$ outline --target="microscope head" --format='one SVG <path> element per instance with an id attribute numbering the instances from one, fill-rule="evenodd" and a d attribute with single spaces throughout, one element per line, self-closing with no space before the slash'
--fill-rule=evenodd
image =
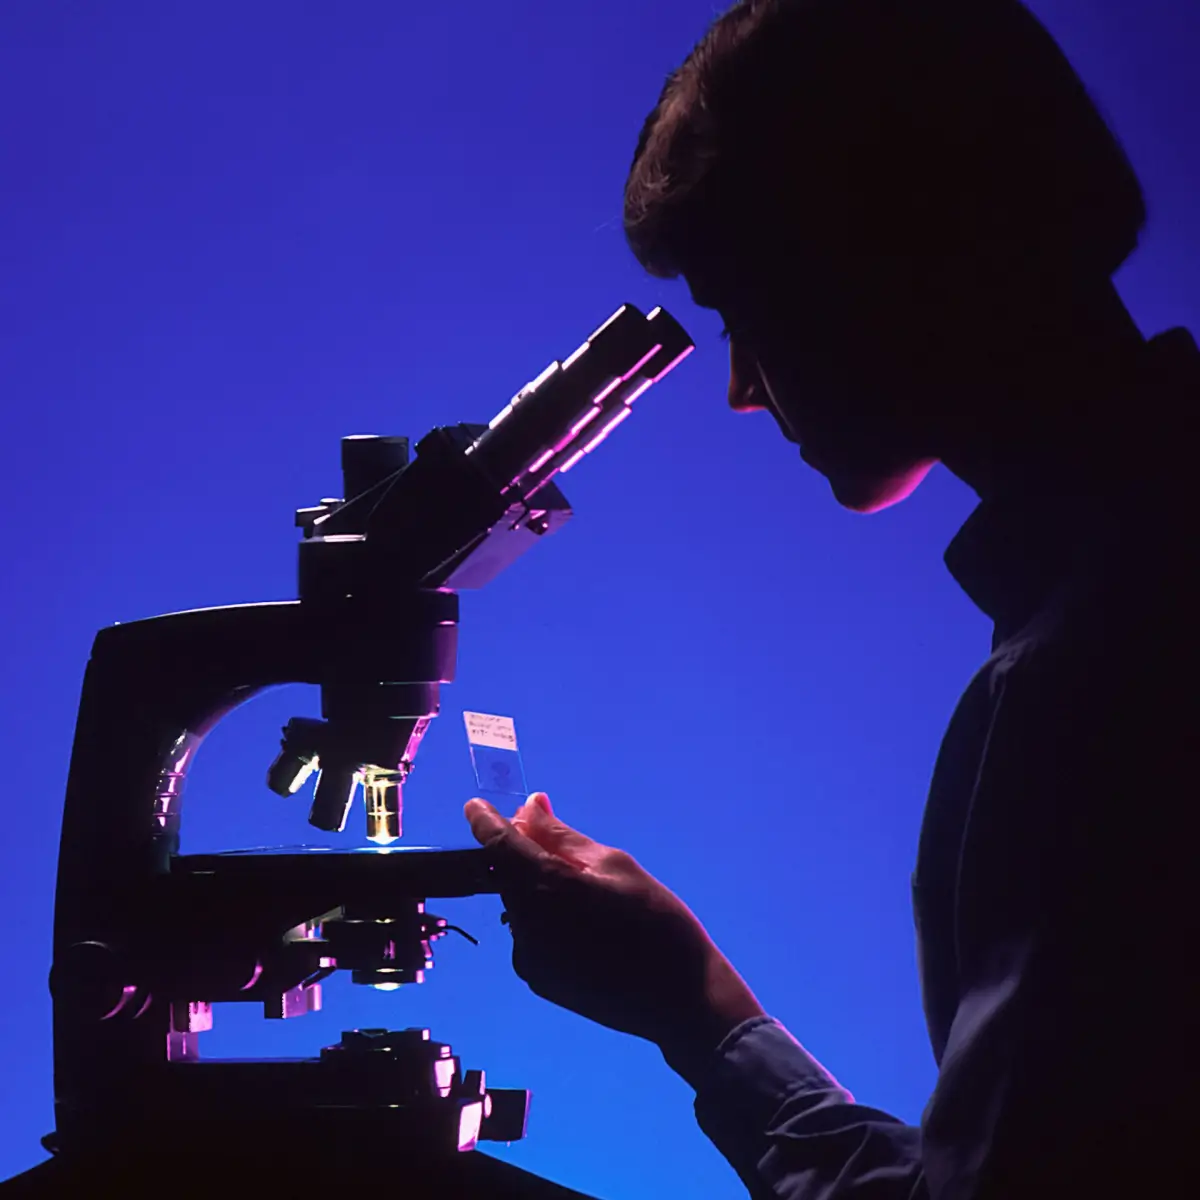
<path id="1" fill-rule="evenodd" d="M 407 631 L 406 662 L 399 674 L 354 676 L 353 664 L 334 664 L 332 676 L 321 679 L 322 721 L 295 717 L 284 729 L 281 751 L 268 773 L 268 787 L 282 795 L 294 794 L 316 776 L 310 823 L 326 832 L 343 830 L 360 785 L 366 802 L 368 840 L 386 846 L 402 835 L 402 788 L 431 719 L 439 712 L 440 685 L 454 679 L 458 590 L 480 588 L 572 516 L 570 507 L 556 483 L 632 414 L 634 402 L 694 349 L 686 332 L 661 307 L 646 315 L 626 304 L 564 361 L 556 361 L 515 395 L 487 426 L 465 425 L 437 428 L 422 439 L 411 462 L 407 438 L 356 436 L 342 440 L 343 499 L 327 499 L 296 514 L 305 538 L 300 547 L 299 589 L 301 602 L 330 622 Z"/>

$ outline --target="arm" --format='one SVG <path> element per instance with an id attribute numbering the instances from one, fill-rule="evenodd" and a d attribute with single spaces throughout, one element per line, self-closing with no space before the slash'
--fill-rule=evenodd
<path id="1" fill-rule="evenodd" d="M 696 1117 L 701 1128 L 737 1172 L 754 1200 L 922 1200 L 927 1196 L 920 1151 L 920 1131 L 883 1112 L 860 1104 L 777 1022 L 765 1016 L 739 1024 L 705 1062 L 683 1065 L 667 1055 L 668 1062 L 696 1089 Z"/>
<path id="2" fill-rule="evenodd" d="M 1197 743 L 1186 687 L 1164 697 L 1165 672 L 1187 679 L 1168 655 L 1126 654 L 1123 663 L 1084 652 L 1021 663 L 1001 680 L 962 863 L 958 918 L 962 987 L 937 1084 L 920 1131 L 855 1101 L 778 1025 L 757 1012 L 684 1022 L 692 1036 L 673 1041 L 680 1012 L 695 1013 L 712 944 L 687 909 L 633 862 L 533 809 L 511 824 L 473 801 L 473 828 L 509 876 L 504 901 L 513 913 L 514 967 L 537 994 L 609 1026 L 653 1040 L 695 1090 L 698 1122 L 758 1200 L 1062 1200 L 1181 1194 L 1200 1123 L 1199 974 L 1190 951 L 1199 944 L 1191 822 L 1196 790 L 1184 751 Z"/>
<path id="3" fill-rule="evenodd" d="M 873 1200 L 904 1200 L 921 1195 L 918 1131 L 854 1102 L 781 1026 L 767 1017 L 752 993 L 685 904 L 625 854 L 595 842 L 557 820 L 545 795 L 538 793 L 508 822 L 480 801 L 472 801 L 467 811 L 477 838 L 491 849 L 504 878 L 502 893 L 513 933 L 513 967 L 537 995 L 609 1027 L 656 1043 L 669 1064 L 697 1089 L 696 1111 L 701 1125 L 758 1200 L 831 1200 L 842 1196 Z"/>

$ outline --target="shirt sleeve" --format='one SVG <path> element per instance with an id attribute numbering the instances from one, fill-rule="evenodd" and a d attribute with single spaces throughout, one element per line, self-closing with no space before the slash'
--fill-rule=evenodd
<path id="1" fill-rule="evenodd" d="M 695 1115 L 702 1130 L 740 1176 L 754 1200 L 904 1200 L 925 1196 L 921 1167 L 919 1131 L 880 1111 L 859 1104 L 781 1024 L 769 1018 L 755 1018 L 740 1025 L 728 1035 L 711 1060 L 690 1081 L 696 1089 Z"/>

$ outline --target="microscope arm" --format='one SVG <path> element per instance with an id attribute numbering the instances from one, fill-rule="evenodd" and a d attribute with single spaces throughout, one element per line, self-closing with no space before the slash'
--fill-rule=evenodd
<path id="1" fill-rule="evenodd" d="M 106 628 L 97 636 L 84 681 L 64 812 L 56 916 L 56 942 L 58 949 L 111 927 L 128 927 L 124 882 L 139 888 L 148 875 L 166 873 L 177 850 L 185 774 L 207 732 L 229 712 L 266 688 L 291 683 L 330 683 L 378 688 L 380 679 L 452 680 L 457 636 L 457 596 L 447 592 L 426 592 L 407 597 L 382 612 L 363 610 L 337 615 L 296 602 L 267 603 L 197 610 Z M 415 628 L 425 631 L 420 639 L 402 636 Z"/>

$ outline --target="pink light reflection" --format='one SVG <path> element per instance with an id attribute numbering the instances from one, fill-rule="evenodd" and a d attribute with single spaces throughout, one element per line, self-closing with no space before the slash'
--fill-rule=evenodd
<path id="1" fill-rule="evenodd" d="M 535 473 L 541 470 L 553 456 L 556 450 L 552 447 L 542 454 L 528 469 L 530 473 Z"/>
<path id="2" fill-rule="evenodd" d="M 622 382 L 627 381 L 640 371 L 642 367 L 662 349 L 661 344 L 657 344 L 622 377 Z"/>
<path id="3" fill-rule="evenodd" d="M 532 381 L 523 388 L 513 400 L 514 404 L 523 399 L 536 390 L 557 372 L 562 369 L 560 362 L 556 361 L 549 365 Z"/>
<path id="4" fill-rule="evenodd" d="M 670 372 L 689 355 L 694 351 L 695 345 L 688 347 L 655 377 L 652 382 L 657 383 Z"/>
<path id="5" fill-rule="evenodd" d="M 620 318 L 621 318 L 629 306 L 623 304 L 620 308 L 607 319 L 589 338 L 589 342 L 593 341 L 611 325 Z"/>
<path id="6" fill-rule="evenodd" d="M 121 998 L 116 1003 L 108 1012 L 104 1014 L 101 1020 L 108 1020 L 118 1015 L 135 996 L 138 990 L 135 985 L 126 985 L 123 989 Z"/>
<path id="7" fill-rule="evenodd" d="M 505 419 L 513 412 L 515 401 L 510 403 L 495 416 L 493 417 L 488 426 L 489 430 L 493 430 Z"/>
<path id="8" fill-rule="evenodd" d="M 590 453 L 609 436 L 613 430 L 632 414 L 632 409 L 623 406 L 615 418 L 611 420 L 583 450 L 584 454 Z"/>
<path id="9" fill-rule="evenodd" d="M 483 1116 L 483 1107 L 482 1102 L 464 1104 L 460 1111 L 457 1150 L 461 1152 L 471 1151 L 475 1149 L 480 1135 Z"/>
<path id="10" fill-rule="evenodd" d="M 629 396 L 624 399 L 623 403 L 627 406 L 631 405 L 642 394 L 652 386 L 655 380 L 647 379 L 632 392 Z"/>
<path id="11" fill-rule="evenodd" d="M 597 407 L 592 407 L 571 429 L 568 438 L 564 440 L 568 443 L 576 437 L 585 427 L 601 415 L 601 409 Z"/>
<path id="12" fill-rule="evenodd" d="M 619 385 L 623 381 L 621 377 L 615 377 L 593 397 L 593 403 L 598 405 L 602 403 Z"/>
<path id="13" fill-rule="evenodd" d="M 586 449 L 580 449 L 559 468 L 559 474 L 565 473 L 572 469 L 586 454 Z"/>
<path id="14" fill-rule="evenodd" d="M 562 368 L 564 371 L 570 368 L 590 347 L 591 342 L 585 342 L 562 363 Z"/>
<path id="15" fill-rule="evenodd" d="M 252 989 L 257 983 L 263 973 L 264 968 L 261 961 L 256 963 L 255 970 L 247 983 L 242 986 L 240 990 L 245 991 Z"/>
<path id="16" fill-rule="evenodd" d="M 450 1095 L 457 1076 L 457 1064 L 453 1058 L 435 1060 L 434 1067 L 435 1084 L 440 1095 L 444 1098 Z"/>

